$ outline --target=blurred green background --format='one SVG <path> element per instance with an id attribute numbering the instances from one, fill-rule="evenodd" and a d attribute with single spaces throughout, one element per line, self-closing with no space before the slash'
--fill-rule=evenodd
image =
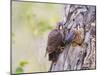
<path id="1" fill-rule="evenodd" d="M 64 5 L 58 4 L 43 3 L 29 2 L 21 2 L 13 1 L 12 4 L 12 73 L 23 73 L 40 72 L 47 72 L 49 70 L 50 64 L 52 62 L 48 61 L 48 57 L 45 57 L 46 46 L 47 42 L 48 33 L 53 29 L 56 27 L 57 22 L 61 21 L 64 13 L 63 12 Z"/>

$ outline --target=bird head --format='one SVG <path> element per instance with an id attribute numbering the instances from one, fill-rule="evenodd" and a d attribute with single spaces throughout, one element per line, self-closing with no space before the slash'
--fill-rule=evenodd
<path id="1" fill-rule="evenodd" d="M 63 29 L 63 24 L 64 26 L 63 22 L 58 22 L 56 28 L 60 30 L 61 29 Z"/>

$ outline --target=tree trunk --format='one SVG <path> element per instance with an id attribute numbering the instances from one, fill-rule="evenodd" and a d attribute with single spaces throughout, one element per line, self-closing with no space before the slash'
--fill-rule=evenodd
<path id="1" fill-rule="evenodd" d="M 96 31 L 95 28 L 96 12 L 95 14 L 96 10 L 95 6 L 88 6 L 84 5 L 86 6 L 78 5 L 65 5 L 64 10 L 65 14 L 64 17 L 64 21 L 65 25 L 64 23 L 65 32 L 67 32 L 67 30 L 70 30 L 78 24 L 80 24 L 80 26 L 84 28 L 84 40 L 81 45 L 79 45 L 73 46 L 72 43 L 66 44 L 62 53 L 60 53 L 59 57 L 56 63 L 52 63 L 51 66 L 50 71 L 58 71 L 71 70 L 75 70 L 90 69 L 95 69 L 96 65 L 95 60 L 96 62 L 95 53 L 95 49 L 96 51 L 95 46 L 96 48 L 95 44 L 96 46 L 95 39 L 96 41 L 95 35 Z"/>

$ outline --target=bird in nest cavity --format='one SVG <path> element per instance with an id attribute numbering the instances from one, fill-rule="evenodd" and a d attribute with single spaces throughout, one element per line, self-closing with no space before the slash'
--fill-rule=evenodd
<path id="1" fill-rule="evenodd" d="M 83 43 L 84 39 L 84 28 L 79 25 L 77 25 L 77 26 L 72 28 L 65 36 L 65 43 L 67 44 L 71 43 L 73 47 L 74 46 L 81 45 Z"/>

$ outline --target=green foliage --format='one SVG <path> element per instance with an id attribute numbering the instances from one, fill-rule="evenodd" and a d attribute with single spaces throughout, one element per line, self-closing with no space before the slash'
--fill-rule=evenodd
<path id="1" fill-rule="evenodd" d="M 19 65 L 21 66 L 19 67 L 23 67 L 27 64 L 29 63 L 26 61 L 21 61 Z"/>
<path id="2" fill-rule="evenodd" d="M 16 68 L 16 74 L 19 75 L 19 74 L 24 72 L 24 68 L 27 63 L 28 65 L 28 62 L 26 61 L 22 61 L 18 64 L 20 65 Z"/>
<path id="3" fill-rule="evenodd" d="M 22 67 L 18 67 L 17 69 L 16 67 L 16 74 L 19 75 L 21 73 L 23 73 L 23 68 Z"/>

